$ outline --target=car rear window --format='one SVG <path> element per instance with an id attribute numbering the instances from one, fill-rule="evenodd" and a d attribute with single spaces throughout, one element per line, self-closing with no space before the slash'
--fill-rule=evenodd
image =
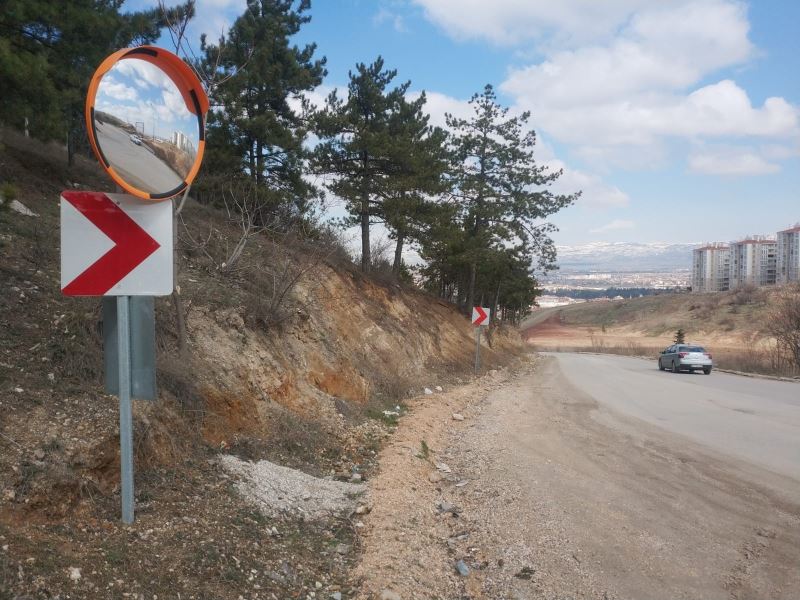
<path id="1" fill-rule="evenodd" d="M 682 351 L 689 352 L 705 352 L 705 351 L 703 347 L 695 346 L 688 346 L 682 348 Z"/>

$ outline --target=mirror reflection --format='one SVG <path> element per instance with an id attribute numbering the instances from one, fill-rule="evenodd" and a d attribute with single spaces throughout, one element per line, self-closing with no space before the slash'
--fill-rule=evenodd
<path id="1" fill-rule="evenodd" d="M 124 58 L 105 74 L 99 84 L 94 107 L 94 125 L 97 143 L 107 162 L 128 184 L 144 192 L 158 194 L 169 192 L 181 185 L 196 160 L 199 141 L 199 119 L 188 110 L 178 87 L 164 72 L 148 62 L 134 58 Z"/>

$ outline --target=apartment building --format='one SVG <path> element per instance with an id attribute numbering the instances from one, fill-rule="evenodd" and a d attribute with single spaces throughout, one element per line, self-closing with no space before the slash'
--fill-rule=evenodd
<path id="1" fill-rule="evenodd" d="M 696 293 L 724 291 L 728 290 L 730 285 L 730 246 L 720 243 L 712 243 L 693 250 L 692 291 Z"/>
<path id="2" fill-rule="evenodd" d="M 777 258 L 777 241 L 763 236 L 753 236 L 730 244 L 730 266 L 729 289 L 734 289 L 745 286 L 759 286 L 772 285 L 776 284 Z"/>
<path id="3" fill-rule="evenodd" d="M 777 236 L 776 253 L 777 253 L 776 260 L 777 282 L 782 284 L 800 280 L 800 222 L 793 227 L 783 231 L 778 232 Z"/>

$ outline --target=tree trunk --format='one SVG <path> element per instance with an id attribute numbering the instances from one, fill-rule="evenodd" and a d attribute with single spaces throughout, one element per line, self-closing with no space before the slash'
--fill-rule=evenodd
<path id="1" fill-rule="evenodd" d="M 71 126 L 68 131 L 67 138 L 68 165 L 71 168 L 74 164 L 74 153 L 75 155 L 74 146 L 74 132 Z"/>
<path id="2" fill-rule="evenodd" d="M 491 307 L 490 324 L 494 325 L 496 321 L 496 317 L 497 309 L 499 302 L 501 284 L 499 281 L 498 283 L 495 296 L 493 303 Z"/>
<path id="3" fill-rule="evenodd" d="M 252 180 L 257 182 L 257 170 L 255 158 L 255 154 L 252 140 L 250 140 L 248 147 L 248 159 L 250 171 L 250 176 Z"/>
<path id="4" fill-rule="evenodd" d="M 466 314 L 471 315 L 474 305 L 474 295 L 476 279 L 477 266 L 474 261 L 469 264 L 469 277 L 467 289 L 466 308 Z"/>
<path id="5" fill-rule="evenodd" d="M 262 154 L 262 145 L 261 141 L 257 141 L 256 144 L 256 183 L 261 183 L 263 176 L 263 164 L 264 158 Z"/>
<path id="6" fill-rule="evenodd" d="M 370 215 L 369 206 L 369 196 L 367 192 L 362 193 L 361 208 L 361 226 L 362 248 L 362 255 L 361 260 L 362 272 L 367 273 L 370 271 L 371 260 L 370 251 L 370 240 L 369 219 Z"/>
<path id="7" fill-rule="evenodd" d="M 398 231 L 395 251 L 394 260 L 392 271 L 395 277 L 399 277 L 402 263 L 402 253 L 405 235 L 403 231 Z"/>

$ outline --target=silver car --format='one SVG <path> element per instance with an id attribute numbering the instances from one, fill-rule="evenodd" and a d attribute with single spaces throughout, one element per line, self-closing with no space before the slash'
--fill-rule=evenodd
<path id="1" fill-rule="evenodd" d="M 662 351 L 658 359 L 658 363 L 659 369 L 663 371 L 668 369 L 675 373 L 684 370 L 692 371 L 701 370 L 707 375 L 711 373 L 713 366 L 712 356 L 701 346 L 689 344 L 675 344 Z"/>

